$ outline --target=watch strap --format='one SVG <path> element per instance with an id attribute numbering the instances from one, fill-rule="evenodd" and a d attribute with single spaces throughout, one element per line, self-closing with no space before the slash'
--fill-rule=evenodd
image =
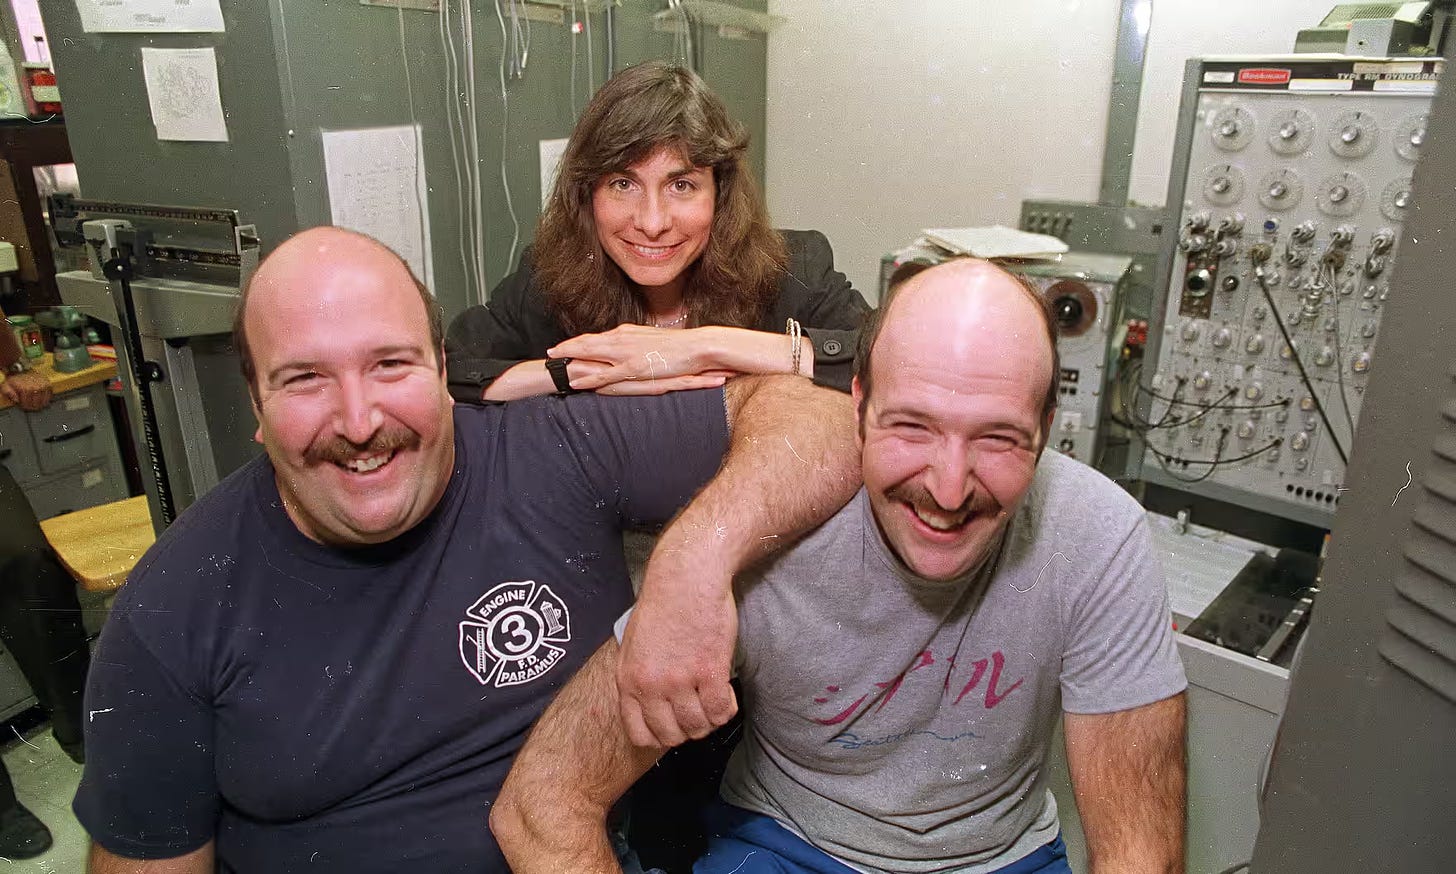
<path id="1" fill-rule="evenodd" d="M 553 381 L 557 394 L 564 395 L 573 394 L 577 391 L 570 386 L 570 378 L 567 368 L 572 359 L 568 357 L 561 358 L 549 358 L 545 360 L 545 366 Z"/>

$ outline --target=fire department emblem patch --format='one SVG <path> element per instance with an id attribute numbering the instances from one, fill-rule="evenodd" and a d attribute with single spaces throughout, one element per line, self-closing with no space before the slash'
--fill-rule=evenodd
<path id="1" fill-rule="evenodd" d="M 550 671 L 567 653 L 560 645 L 571 640 L 569 613 L 565 603 L 547 586 L 525 581 L 503 583 L 493 588 L 466 610 L 466 619 L 459 624 L 459 648 L 462 661 L 482 685 L 504 687 L 528 683 Z"/>

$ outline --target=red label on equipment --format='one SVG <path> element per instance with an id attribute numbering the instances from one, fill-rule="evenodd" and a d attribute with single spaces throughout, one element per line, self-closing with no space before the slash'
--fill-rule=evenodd
<path id="1" fill-rule="evenodd" d="M 1285 84 L 1289 82 L 1291 77 L 1291 71 L 1287 69 L 1263 68 L 1248 68 L 1239 70 L 1238 79 L 1239 83 L 1258 84 Z"/>

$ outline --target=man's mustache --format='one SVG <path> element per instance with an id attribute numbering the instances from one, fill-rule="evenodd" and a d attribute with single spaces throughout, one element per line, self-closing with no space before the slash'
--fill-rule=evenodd
<path id="1" fill-rule="evenodd" d="M 979 489 L 973 491 L 959 507 L 949 509 L 942 507 L 929 491 L 917 483 L 902 483 L 887 490 L 886 495 L 889 499 L 908 503 L 919 509 L 931 510 L 944 515 L 961 515 L 976 510 L 987 509 L 985 501 L 977 501 L 982 493 Z"/>
<path id="2" fill-rule="evenodd" d="M 361 457 L 369 457 L 404 449 L 413 449 L 418 447 L 420 440 L 419 434 L 405 427 L 377 430 L 366 443 L 358 444 L 338 436 L 311 445 L 304 454 L 305 461 L 312 463 L 328 462 L 342 465 Z"/>

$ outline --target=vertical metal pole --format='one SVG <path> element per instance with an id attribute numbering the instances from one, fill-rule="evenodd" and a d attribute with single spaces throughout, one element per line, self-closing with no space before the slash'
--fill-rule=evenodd
<path id="1" fill-rule="evenodd" d="M 1147 33 L 1152 13 L 1152 0 L 1122 0 L 1117 38 L 1113 78 L 1108 112 L 1099 200 L 1102 205 L 1121 207 L 1127 205 L 1141 91 L 1146 54 Z"/>

